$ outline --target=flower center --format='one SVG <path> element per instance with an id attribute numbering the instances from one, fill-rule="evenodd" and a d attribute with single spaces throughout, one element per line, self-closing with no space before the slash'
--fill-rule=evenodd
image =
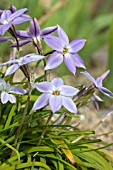
<path id="1" fill-rule="evenodd" d="M 9 23 L 9 21 L 8 20 L 4 20 L 3 23 L 3 25 L 5 25 Z"/>
<path id="2" fill-rule="evenodd" d="M 4 25 L 8 24 L 13 20 L 9 19 L 6 19 L 1 23 Z"/>
<path id="3" fill-rule="evenodd" d="M 68 49 L 66 48 L 64 48 L 62 53 L 64 56 L 67 52 L 68 54 Z"/>
<path id="4" fill-rule="evenodd" d="M 55 91 L 54 90 L 53 95 L 57 96 L 60 95 L 59 91 Z"/>

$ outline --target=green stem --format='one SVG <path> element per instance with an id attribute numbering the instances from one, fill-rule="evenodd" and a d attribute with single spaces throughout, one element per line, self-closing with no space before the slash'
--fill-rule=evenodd
<path id="1" fill-rule="evenodd" d="M 30 86 L 28 94 L 27 103 L 26 101 L 24 112 L 20 123 L 19 128 L 18 128 L 16 137 L 14 141 L 14 145 L 16 145 L 18 141 L 21 131 L 23 123 L 24 123 L 25 117 L 26 116 L 29 103 L 31 92 L 32 90 L 31 83 Z M 11 156 L 12 156 L 14 152 L 12 150 Z"/>
<path id="2" fill-rule="evenodd" d="M 41 144 L 42 140 L 47 129 L 49 123 L 53 115 L 53 113 L 51 112 L 48 118 L 44 129 L 43 130 L 37 145 L 38 146 Z"/>

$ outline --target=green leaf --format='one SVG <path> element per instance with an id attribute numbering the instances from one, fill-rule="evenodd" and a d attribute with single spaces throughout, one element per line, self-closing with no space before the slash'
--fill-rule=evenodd
<path id="1" fill-rule="evenodd" d="M 13 105 L 9 114 L 4 128 L 7 129 L 8 128 L 10 124 L 15 111 L 16 107 L 16 105 Z"/>
<path id="2" fill-rule="evenodd" d="M 85 160 L 86 161 L 87 161 L 88 164 L 86 164 L 90 166 L 88 167 L 98 168 L 100 170 L 106 170 L 104 169 L 108 170 L 106 169 L 110 170 L 113 170 L 111 166 L 109 164 L 101 155 L 94 151 L 87 152 L 83 152 L 81 153 L 77 151 L 78 152 L 75 151 L 74 153 L 78 156 Z M 83 163 L 85 164 L 85 162 Z"/>

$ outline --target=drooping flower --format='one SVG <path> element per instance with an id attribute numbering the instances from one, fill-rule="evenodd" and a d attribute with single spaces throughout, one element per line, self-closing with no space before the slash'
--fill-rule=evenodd
<path id="1" fill-rule="evenodd" d="M 49 58 L 46 63 L 46 65 L 45 70 L 52 69 L 60 65 L 63 61 L 64 59 L 64 62 L 69 70 L 74 74 L 76 73 L 76 67 L 78 67 L 85 68 L 84 63 L 80 56 L 76 53 L 83 48 L 86 41 L 85 39 L 78 38 L 74 40 L 70 43 L 68 37 L 64 31 L 59 25 L 58 27 L 58 37 L 57 37 L 50 35 L 45 37 L 44 39 L 47 44 L 56 51 L 49 57 Z"/>
<path id="2" fill-rule="evenodd" d="M 23 14 L 25 13 L 29 10 L 27 8 L 23 8 L 23 9 L 18 10 L 14 12 L 13 12 L 9 9 L 3 11 L 1 15 L 0 24 L 0 34 L 3 35 L 4 35 L 4 34 L 8 29 L 9 31 L 9 28 L 13 25 L 15 25 L 20 24 L 29 20 L 30 20 L 30 17 L 26 15 Z"/>
<path id="3" fill-rule="evenodd" d="M 12 103 L 16 103 L 16 97 L 12 94 L 9 93 L 14 93 L 22 95 L 26 93 L 26 90 L 23 89 L 17 86 L 12 86 L 7 82 L 6 82 L 2 79 L 0 77 L 0 94 L 1 102 L 4 104 L 8 102 L 9 101 Z"/>
<path id="4" fill-rule="evenodd" d="M 17 59 L 14 59 L 2 64 L 0 64 L 0 66 L 4 66 L 7 65 L 12 64 L 6 71 L 5 76 L 12 74 L 22 66 L 27 64 L 28 63 L 41 60 L 41 59 L 45 58 L 45 56 L 39 55 L 32 53 L 30 54 L 28 54 L 24 56 Z"/>
<path id="5" fill-rule="evenodd" d="M 37 110 L 44 107 L 45 106 L 49 103 L 51 109 L 53 113 L 54 113 L 59 110 L 60 110 L 61 106 L 64 106 L 68 111 L 73 113 L 77 113 L 77 109 L 75 104 L 72 99 L 71 96 L 73 96 L 78 93 L 79 90 L 75 88 L 64 84 L 63 80 L 60 78 L 54 78 L 51 82 L 47 82 L 47 81 L 39 83 L 36 84 L 37 91 L 38 90 L 43 93 L 35 102 L 33 108 L 33 110 Z"/>
<path id="6" fill-rule="evenodd" d="M 30 42 L 33 42 L 34 45 L 37 46 L 39 40 L 39 42 L 40 42 L 42 38 L 43 38 L 49 34 L 50 34 L 57 30 L 57 26 L 49 27 L 46 28 L 41 30 L 40 29 L 38 22 L 36 18 L 33 18 L 30 22 L 29 30 L 28 32 L 26 31 L 17 30 L 16 33 L 17 37 L 23 40 L 19 41 L 19 46 L 22 46 Z M 17 46 L 17 44 L 13 44 L 10 46 L 15 47 Z"/>
<path id="7" fill-rule="evenodd" d="M 107 76 L 109 74 L 110 70 L 107 70 L 106 72 L 99 77 L 96 78 L 96 80 L 87 72 L 80 72 L 83 74 L 92 82 L 93 82 L 94 87 L 101 92 L 107 96 L 111 97 L 109 96 L 113 95 L 113 93 L 109 90 L 107 88 L 103 87 L 103 81 Z"/>

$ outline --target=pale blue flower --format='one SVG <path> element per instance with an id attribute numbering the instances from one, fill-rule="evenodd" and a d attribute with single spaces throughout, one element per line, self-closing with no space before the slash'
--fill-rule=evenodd
<path id="1" fill-rule="evenodd" d="M 24 95 L 26 92 L 27 91 L 17 86 L 12 86 L 7 82 L 6 82 L 2 79 L 0 77 L 0 98 L 2 103 L 4 104 L 8 102 L 9 101 L 12 103 L 16 103 L 16 97 L 12 94 L 9 93 L 14 93 L 22 95 Z"/>
<path id="2" fill-rule="evenodd" d="M 59 110 L 60 110 L 61 106 L 64 106 L 68 111 L 73 113 L 77 113 L 77 109 L 75 104 L 72 99 L 71 96 L 73 96 L 78 93 L 79 90 L 75 88 L 64 84 L 63 80 L 60 78 L 54 78 L 51 82 L 47 82 L 47 81 L 39 83 L 36 84 L 36 88 L 41 92 L 43 92 L 43 93 L 35 102 L 33 106 L 33 110 L 37 110 L 43 108 L 45 106 L 49 103 L 51 109 L 53 113 L 54 113 Z"/>

